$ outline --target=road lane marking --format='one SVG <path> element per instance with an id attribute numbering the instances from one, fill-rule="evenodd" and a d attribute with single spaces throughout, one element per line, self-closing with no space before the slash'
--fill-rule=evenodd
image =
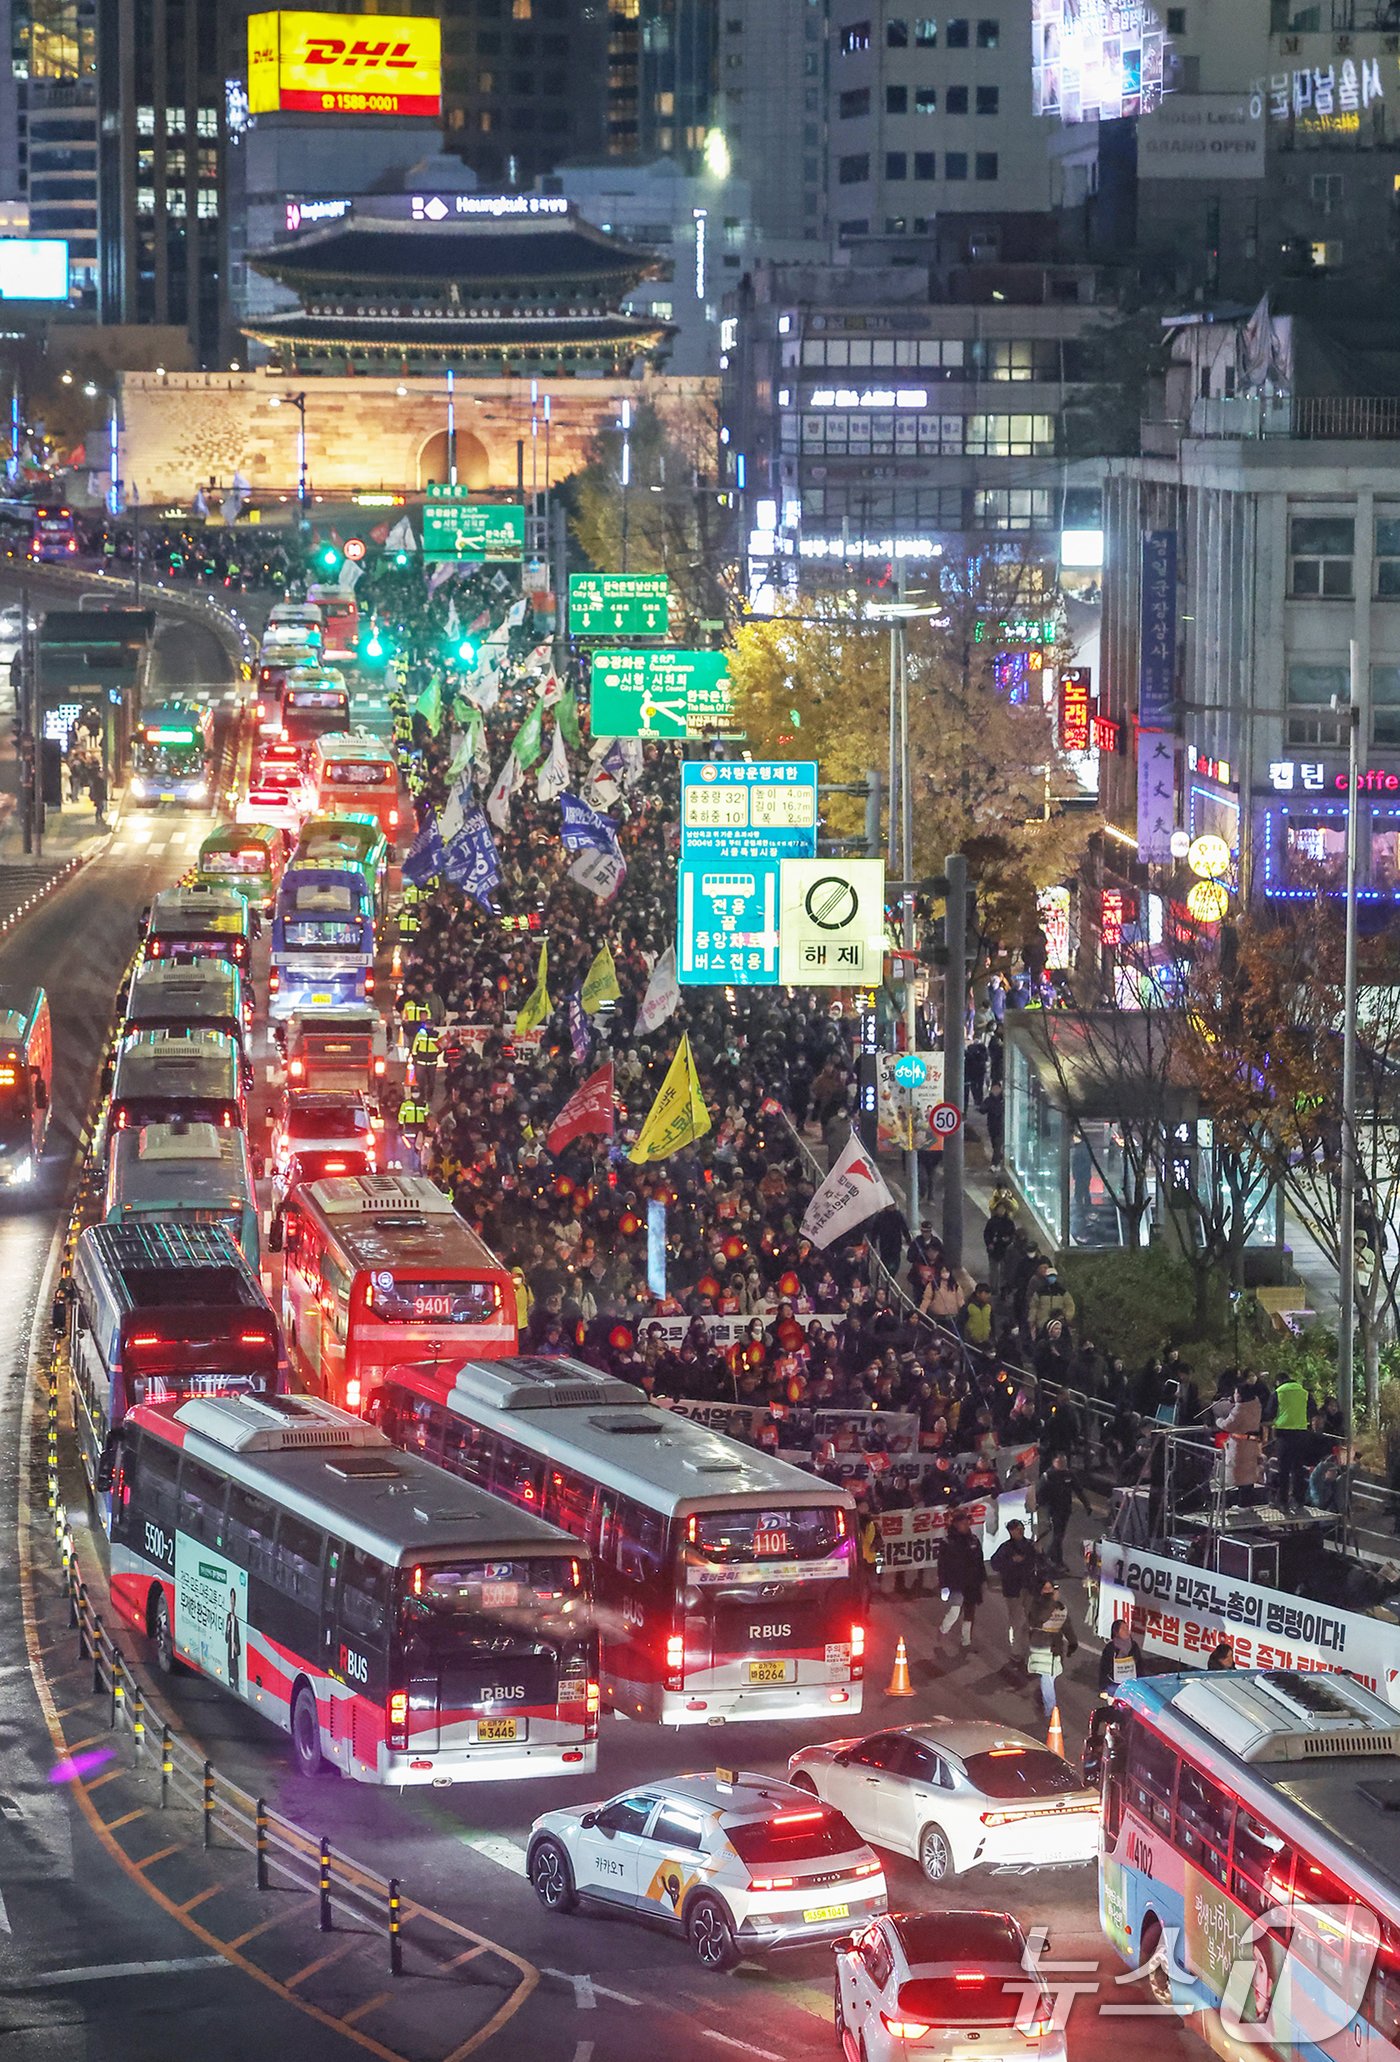
<path id="1" fill-rule="evenodd" d="M 596 1997 L 601 1996 L 634 2008 L 640 2008 L 642 2002 L 634 1996 L 595 1982 L 590 1977 L 554 1968 L 542 1968 L 540 1973 L 574 1987 L 576 2005 L 583 2009 L 596 2008 Z M 588 1994 L 588 2004 L 583 2003 L 579 1990 L 579 1985 L 586 1985 Z"/>
<path id="2" fill-rule="evenodd" d="M 782 2062 L 782 2058 L 776 2054 L 712 2029 L 703 2029 L 704 2036 L 710 2039 L 753 2056 L 761 2058 L 761 2062 Z"/>
<path id="3" fill-rule="evenodd" d="M 5 1978 L 0 1990 L 39 1990 L 97 1981 L 106 1981 L 194 1972 L 226 1964 L 222 1955 L 210 1955 L 174 1958 L 160 1961 L 112 1963 L 100 1965 L 81 1965 L 69 1969 L 35 1973 Z"/>
<path id="4" fill-rule="evenodd" d="M 523 1878 L 527 1875 L 526 1862 L 526 1850 L 518 1843 L 502 1837 L 492 1836 L 481 1838 L 468 1838 L 466 1844 L 484 1858 Z"/>
<path id="5" fill-rule="evenodd" d="M 213 1885 L 202 1890 L 181 1904 L 179 1908 L 183 1914 L 190 1912 L 220 1893 L 224 1886 L 220 1885 Z"/>
<path id="6" fill-rule="evenodd" d="M 134 1861 L 133 1866 L 139 1870 L 147 1869 L 181 1851 L 182 1843 L 175 1842 L 157 1850 L 147 1857 Z"/>
<path id="7" fill-rule="evenodd" d="M 591 2062 L 594 2051 L 594 2043 L 590 2041 L 579 2041 L 576 2046 L 574 2057 L 574 2062 Z"/>
<path id="8" fill-rule="evenodd" d="M 591 1977 L 581 1974 L 577 1974 L 572 1977 L 576 2008 L 583 2010 L 596 2009 L 596 1999 Z"/>
<path id="9" fill-rule="evenodd" d="M 361 2018 L 391 2002 L 396 1994 L 391 1991 L 384 1991 L 341 2014 L 342 2023 L 347 2026 L 352 2025 Z"/>
<path id="10" fill-rule="evenodd" d="M 146 1807 L 139 1807 L 111 1821 L 107 1822 L 108 1830 L 114 1832 L 146 1815 Z"/>
<path id="11" fill-rule="evenodd" d="M 12 1933 L 11 1921 L 4 1903 L 3 1895 L 0 1895 L 0 1930 L 7 1934 Z"/>
<path id="12" fill-rule="evenodd" d="M 356 1934 L 351 1934 L 326 1953 L 317 1958 L 294 1974 L 283 1979 L 288 1989 L 294 1989 L 315 1974 L 338 1961 L 361 1945 L 361 1937 Z"/>

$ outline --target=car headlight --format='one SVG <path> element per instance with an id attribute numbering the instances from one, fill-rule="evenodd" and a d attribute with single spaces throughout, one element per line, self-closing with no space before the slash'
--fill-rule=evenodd
<path id="1" fill-rule="evenodd" d="M 17 1184 L 25 1184 L 31 1181 L 34 1175 L 34 1163 L 31 1155 L 27 1154 L 15 1162 L 11 1176 L 12 1181 Z"/>
<path id="2" fill-rule="evenodd" d="M 144 798 L 148 791 L 147 783 L 144 778 L 138 775 L 133 777 L 131 783 L 131 790 L 134 798 Z"/>

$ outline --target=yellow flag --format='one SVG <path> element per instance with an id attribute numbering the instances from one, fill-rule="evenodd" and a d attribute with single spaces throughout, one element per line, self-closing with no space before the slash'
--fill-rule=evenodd
<path id="1" fill-rule="evenodd" d="M 664 1159 L 689 1143 L 706 1135 L 711 1130 L 711 1119 L 703 1097 L 688 1038 L 684 1034 L 653 1105 L 628 1158 L 638 1164 Z"/>
<path id="2" fill-rule="evenodd" d="M 515 1029 L 517 1036 L 532 1031 L 547 1022 L 552 1013 L 553 1006 L 547 990 L 547 941 L 542 941 L 535 986 L 517 1015 Z"/>
<path id="3" fill-rule="evenodd" d="M 604 1002 L 619 1000 L 621 993 L 609 945 L 605 941 L 591 964 L 581 988 L 581 1005 L 584 1012 L 590 1015 L 596 1013 Z"/>

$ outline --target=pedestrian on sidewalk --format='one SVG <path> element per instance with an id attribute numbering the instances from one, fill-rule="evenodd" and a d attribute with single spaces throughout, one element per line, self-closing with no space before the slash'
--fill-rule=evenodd
<path id="1" fill-rule="evenodd" d="M 948 1531 L 940 1544 L 938 1558 L 938 1581 L 947 1604 L 939 1629 L 946 1636 L 961 1619 L 960 1645 L 966 1649 L 971 1643 L 976 1612 L 985 1589 L 985 1561 L 981 1543 L 973 1531 L 971 1509 L 962 1508 L 953 1510 Z"/>
<path id="2" fill-rule="evenodd" d="M 1040 1703 L 1043 1719 L 1047 1724 L 1058 1703 L 1058 1683 L 1067 1659 L 1076 1652 L 1079 1642 L 1066 1604 L 1053 1578 L 1046 1576 L 1032 1601 L 1029 1612 L 1027 1670 Z"/>
<path id="3" fill-rule="evenodd" d="M 1068 1456 L 1061 1448 L 1051 1455 L 1049 1465 L 1040 1477 L 1037 1489 L 1037 1508 L 1046 1512 L 1050 1525 L 1049 1562 L 1052 1569 L 1061 1573 L 1065 1571 L 1064 1553 L 1065 1537 L 1072 1512 L 1074 1499 L 1078 1497 L 1086 1515 L 1092 1510 L 1082 1485 L 1070 1469 Z"/>
<path id="4" fill-rule="evenodd" d="M 989 1158 L 993 1172 L 1000 1172 L 1003 1162 L 1005 1127 L 1005 1101 L 1004 1088 L 1000 1082 L 994 1082 L 987 1094 L 982 1108 L 987 1126 Z"/>
<path id="5" fill-rule="evenodd" d="M 1026 1535 L 1024 1523 L 1018 1518 L 1008 1523 L 1007 1537 L 992 1555 L 990 1566 L 1001 1582 L 1001 1591 L 1007 1613 L 1007 1641 L 1013 1660 L 1018 1658 L 1018 1641 L 1026 1623 L 1026 1611 L 1030 1598 L 1037 1593 L 1046 1571 L 1038 1548 Z"/>
<path id="6" fill-rule="evenodd" d="M 998 1186 L 991 1195 L 987 1221 L 983 1229 L 983 1241 L 987 1256 L 992 1287 L 998 1292 L 1003 1286 L 1007 1257 L 1016 1237 L 1017 1202 L 1013 1192 L 1005 1186 Z"/>
<path id="7" fill-rule="evenodd" d="M 98 832 L 106 832 L 109 828 L 105 813 L 108 796 L 108 782 L 100 760 L 95 763 L 90 778 L 89 787 L 95 813 L 95 827 Z"/>

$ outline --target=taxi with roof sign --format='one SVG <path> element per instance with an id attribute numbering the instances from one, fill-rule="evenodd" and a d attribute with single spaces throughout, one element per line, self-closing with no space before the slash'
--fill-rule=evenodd
<path id="1" fill-rule="evenodd" d="M 834 1941 L 885 1912 L 888 1900 L 882 1865 L 841 1814 L 778 1778 L 720 1769 L 712 1774 L 682 1775 L 638 1784 L 603 1804 L 545 1812 L 533 1824 L 527 1852 L 527 1875 L 545 1909 L 563 1913 L 584 1902 L 619 1910 L 685 1937 L 704 1969 L 729 1970 L 748 1953 Z"/>

